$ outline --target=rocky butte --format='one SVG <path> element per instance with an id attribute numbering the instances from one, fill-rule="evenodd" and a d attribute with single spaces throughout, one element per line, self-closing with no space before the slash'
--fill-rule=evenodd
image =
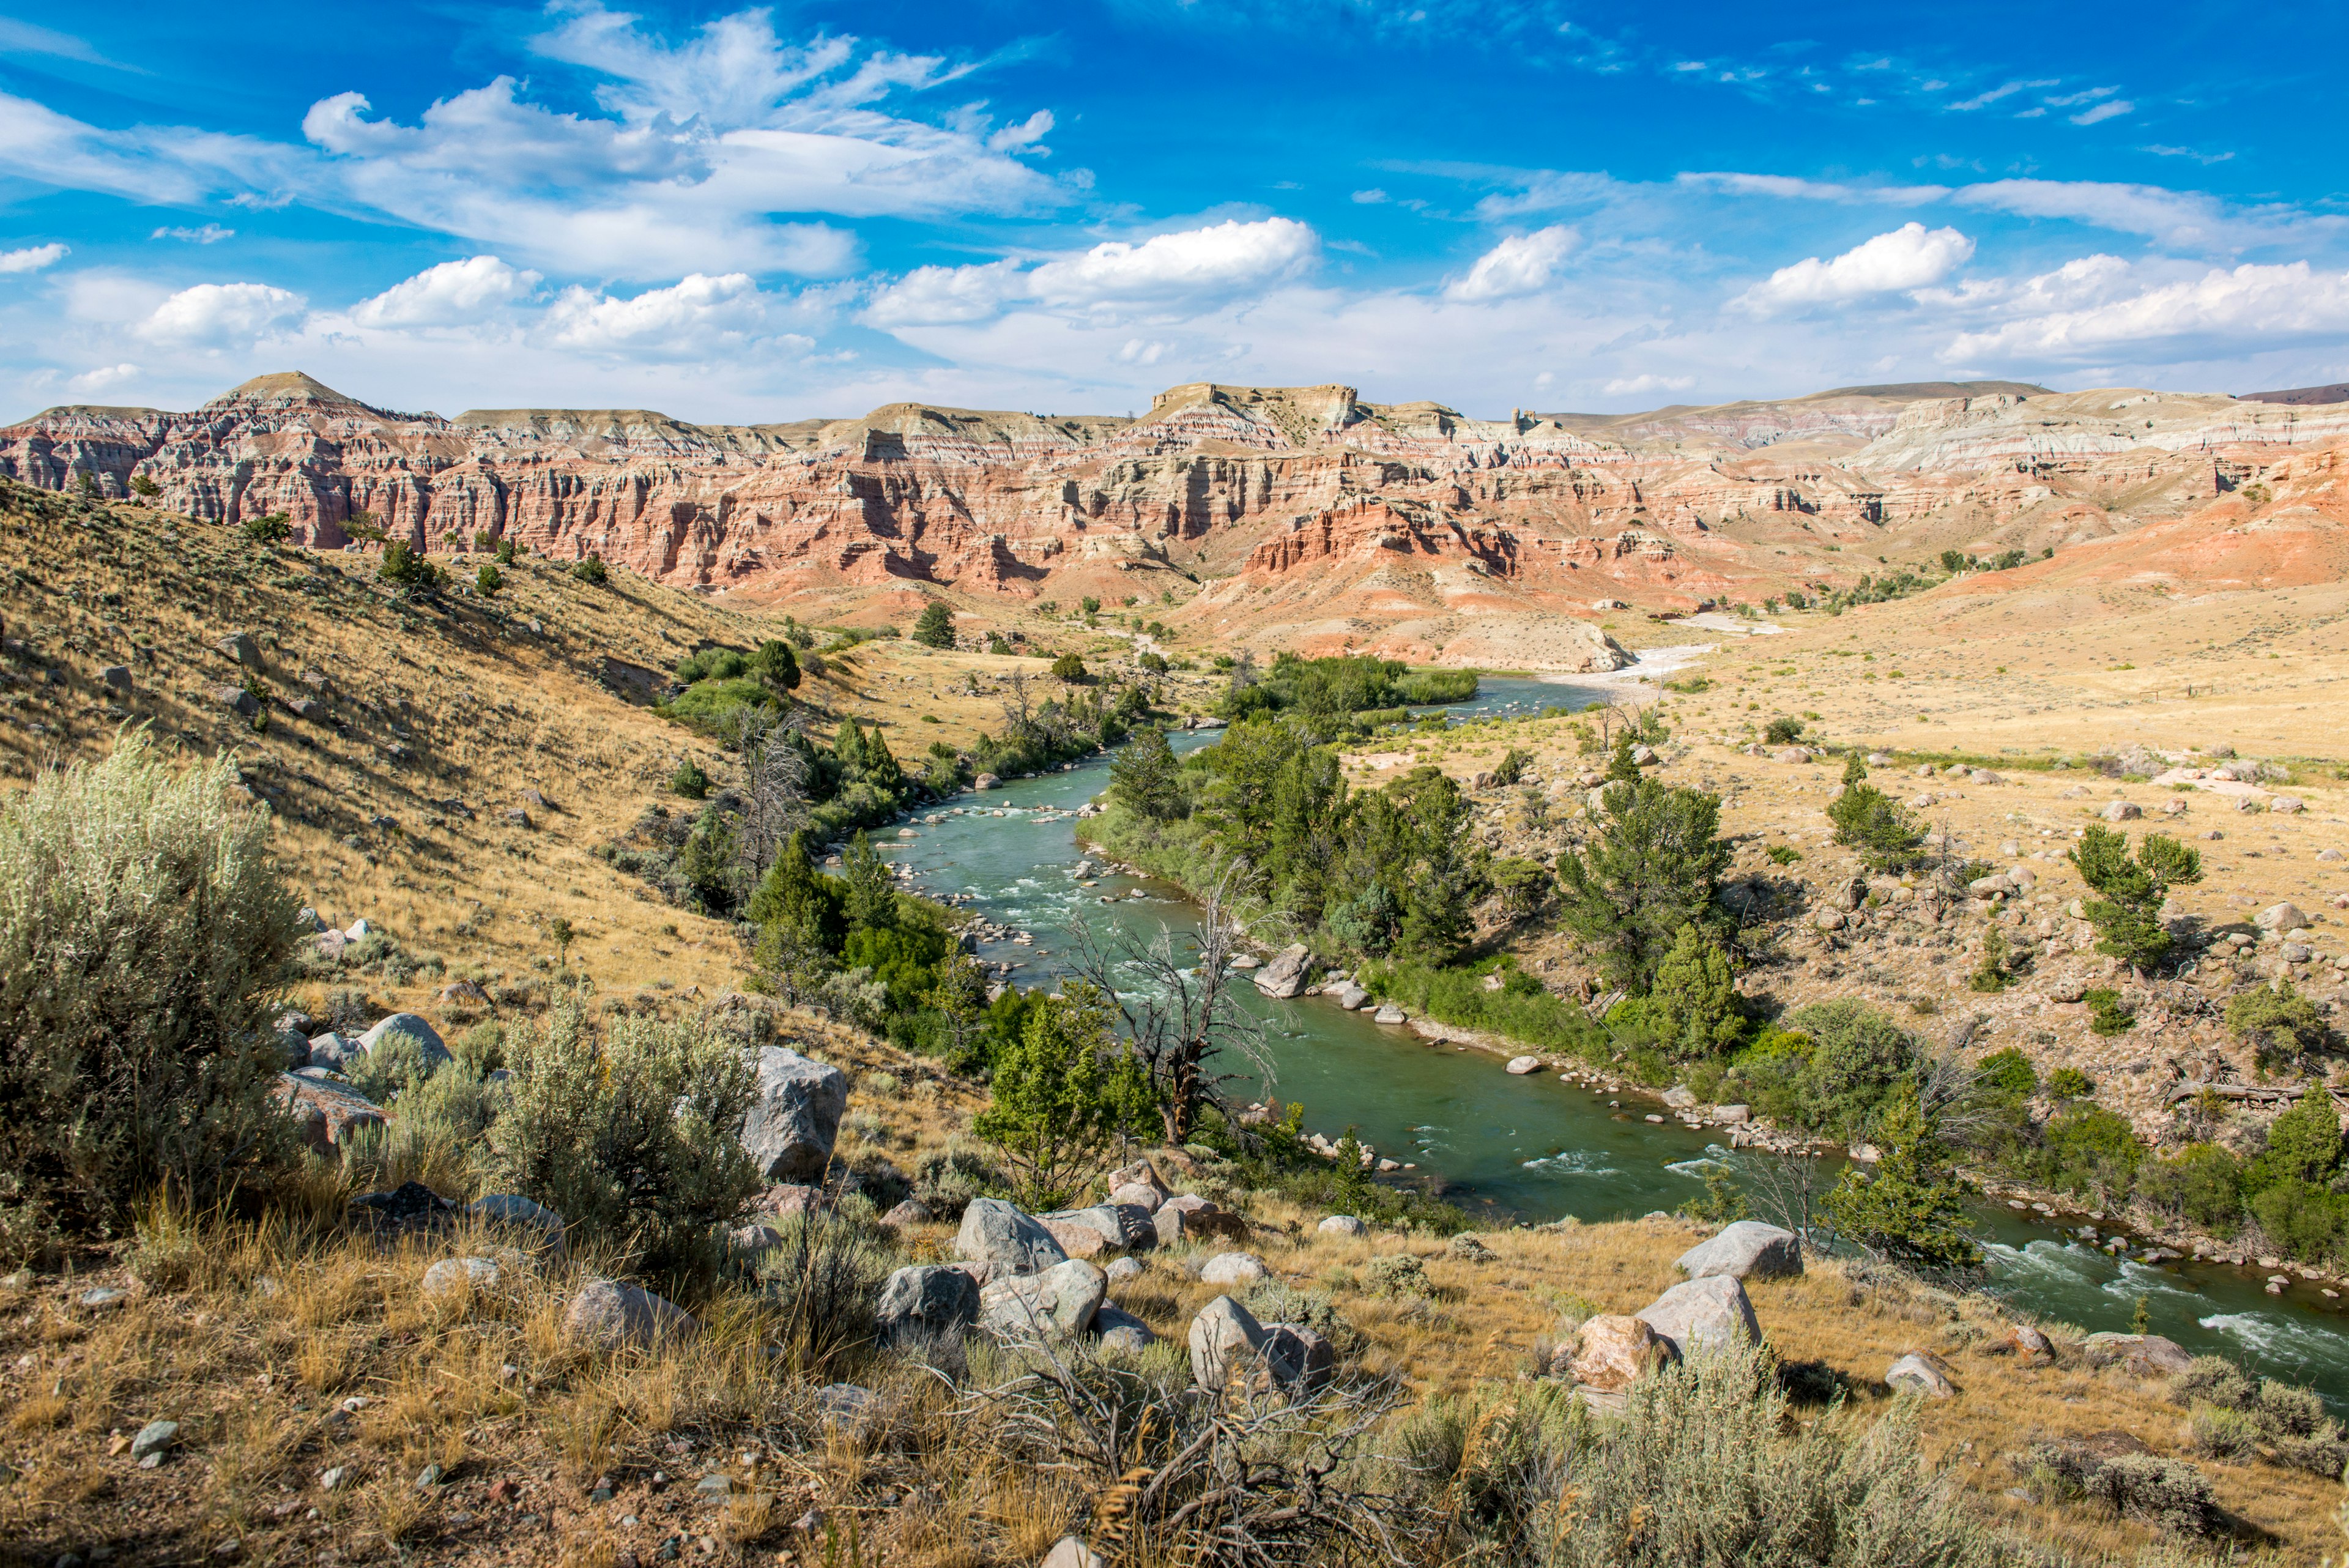
<path id="1" fill-rule="evenodd" d="M 2059 394 L 2020 383 L 1918 383 L 1620 416 L 1530 413 L 1482 421 L 1434 402 L 1368 403 L 1350 387 L 1251 388 L 1200 383 L 1167 389 L 1143 417 L 1054 416 L 890 404 L 856 419 L 699 426 L 643 410 L 471 410 L 453 417 L 381 410 L 291 371 L 257 378 L 187 413 L 71 404 L 0 431 L 0 472 L 52 490 L 90 483 L 117 498 L 150 481 L 158 507 L 227 523 L 283 513 L 299 544 L 342 549 L 369 524 L 427 551 L 464 550 L 482 535 L 564 560 L 592 555 L 678 587 L 819 605 L 832 616 L 936 586 L 975 606 L 1083 596 L 1178 603 L 1165 618 L 1322 652 L 1346 648 L 1439 662 L 1574 670 L 1617 668 L 1627 659 L 1597 623 L 1618 606 L 1666 614 L 1848 585 L 1899 551 L 2042 552 L 2192 518 L 2223 493 L 2309 494 L 2349 434 L 2349 403 L 2117 390 Z"/>

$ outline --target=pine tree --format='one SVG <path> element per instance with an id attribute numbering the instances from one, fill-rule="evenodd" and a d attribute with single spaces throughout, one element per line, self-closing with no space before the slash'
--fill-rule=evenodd
<path id="1" fill-rule="evenodd" d="M 937 649 L 952 649 L 955 644 L 954 619 L 950 607 L 942 600 L 932 600 L 924 608 L 911 634 L 911 639 L 926 646 Z"/>
<path id="2" fill-rule="evenodd" d="M 997 1052 L 992 1065 L 989 1104 L 972 1120 L 972 1132 L 996 1145 L 1012 1168 L 1023 1204 L 1031 1210 L 1062 1205 L 1104 1168 L 1120 1141 L 1143 1125 L 1150 1113 L 1149 1093 L 1132 1057 L 1119 1050 L 1109 1026 L 1110 1011 L 1090 986 L 1069 981 L 1060 999 L 1047 997 L 1031 1012 L 1016 1041 Z"/>
<path id="3" fill-rule="evenodd" d="M 1742 1004 L 1726 955 L 1709 933 L 1694 925 L 1683 925 L 1659 967 L 1650 998 L 1649 1014 L 1670 1047 L 1689 1054 L 1711 1055 L 1734 1047 L 1745 1030 Z"/>
<path id="4" fill-rule="evenodd" d="M 1644 778 L 1609 785 L 1602 795 L 1602 818 L 1593 837 L 1577 855 L 1561 858 L 1557 865 L 1562 924 L 1598 954 L 1613 983 L 1640 994 L 1651 989 L 1656 971 L 1684 926 L 1719 931 L 1729 919 L 1715 902 L 1721 877 L 1732 864 L 1733 846 L 1716 836 L 1720 801 L 1713 795 Z"/>
<path id="5" fill-rule="evenodd" d="M 1183 815 L 1184 799 L 1178 764 L 1162 729 L 1148 727 L 1138 730 L 1112 761 L 1111 771 L 1112 789 L 1123 805 L 1153 822 L 1168 822 Z"/>
<path id="6" fill-rule="evenodd" d="M 856 833 L 844 857 L 845 880 L 847 885 L 846 912 L 851 927 L 885 930 L 897 924 L 896 897 L 893 874 L 872 846 L 865 832 Z"/>
<path id="7" fill-rule="evenodd" d="M 1922 1108 L 1913 1082 L 1904 1085 L 1883 1116 L 1876 1135 L 1883 1154 L 1871 1175 L 1854 1163 L 1824 1201 L 1825 1213 L 1847 1238 L 1871 1250 L 1914 1267 L 1941 1270 L 1970 1268 L 1981 1263 L 1982 1252 L 1972 1239 L 1961 1188 L 1934 1124 Z"/>
<path id="8" fill-rule="evenodd" d="M 1926 834 L 1923 826 L 1903 806 L 1867 782 L 1868 772 L 1857 752 L 1847 755 L 1840 793 L 1826 810 L 1835 829 L 1835 843 L 1857 849 L 1863 861 L 1878 871 L 1900 871 L 1918 861 Z"/>
<path id="9" fill-rule="evenodd" d="M 2085 912 L 2100 935 L 2097 950 L 2122 960 L 2142 973 L 2159 964 L 2171 951 L 2175 940 L 2161 921 L 2160 909 L 2173 886 L 2198 883 L 2203 876 L 2199 851 L 2164 835 L 2147 834 L 2135 857 L 2130 857 L 2126 835 L 2101 826 L 2091 826 L 2067 856 L 2097 898 L 2085 902 Z"/>

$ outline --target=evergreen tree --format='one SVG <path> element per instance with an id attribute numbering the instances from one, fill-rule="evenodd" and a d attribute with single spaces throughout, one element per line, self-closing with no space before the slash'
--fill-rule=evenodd
<path id="1" fill-rule="evenodd" d="M 952 649 L 955 644 L 954 619 L 950 607 L 942 600 L 932 600 L 924 608 L 911 634 L 911 640 L 935 649 Z"/>
<path id="2" fill-rule="evenodd" d="M 1883 1153 L 1872 1174 L 1854 1163 L 1824 1201 L 1825 1213 L 1847 1237 L 1867 1248 L 1910 1266 L 1943 1271 L 1978 1266 L 1982 1253 L 1972 1239 L 1960 1186 L 1932 1119 L 1923 1111 L 1913 1080 L 1903 1083 L 1880 1121 L 1875 1137 Z"/>
<path id="3" fill-rule="evenodd" d="M 1033 1210 L 1057 1207 L 1071 1199 L 1109 1164 L 1121 1141 L 1146 1124 L 1151 1113 L 1149 1092 L 1133 1058 L 1120 1050 L 1110 1028 L 1110 1011 L 1092 987 L 1068 981 L 1059 1000 L 1048 996 L 1030 1011 L 1016 1040 L 994 1054 L 989 1103 L 972 1121 L 972 1131 L 998 1147 L 1013 1170 L 1022 1205 Z"/>
<path id="4" fill-rule="evenodd" d="M 1602 816 L 1591 842 L 1557 864 L 1563 925 L 1599 957 L 1612 982 L 1639 994 L 1649 991 L 1660 965 L 1684 926 L 1718 932 L 1729 920 L 1715 900 L 1721 877 L 1732 863 L 1733 846 L 1717 836 L 1719 800 L 1710 794 L 1643 778 L 1608 786 L 1602 797 Z"/>
<path id="5" fill-rule="evenodd" d="M 1637 784 L 1642 777 L 1633 757 L 1634 738 L 1630 729 L 1627 727 L 1617 733 L 1605 775 L 1609 784 Z"/>
<path id="6" fill-rule="evenodd" d="M 1918 861 L 1926 834 L 1923 826 L 1903 805 L 1867 782 L 1868 773 L 1857 753 L 1848 754 L 1842 780 L 1843 789 L 1827 808 L 1837 844 L 1857 849 L 1864 863 L 1879 871 L 1900 871 Z"/>
<path id="7" fill-rule="evenodd" d="M 747 908 L 748 918 L 764 929 L 784 924 L 826 951 L 836 952 L 847 932 L 847 890 L 839 880 L 817 872 L 809 852 L 804 830 L 794 831 L 761 881 Z"/>
<path id="8" fill-rule="evenodd" d="M 866 834 L 861 831 L 855 835 L 844 857 L 847 919 L 853 928 L 885 929 L 897 924 L 896 898 L 894 876 L 872 846 Z"/>
<path id="9" fill-rule="evenodd" d="M 1671 950 L 1658 966 L 1648 1012 L 1669 1047 L 1688 1054 L 1712 1055 L 1734 1047 L 1744 1033 L 1743 1001 L 1735 987 L 1727 956 L 1707 930 L 1687 924 L 1677 933 Z"/>
<path id="10" fill-rule="evenodd" d="M 751 672 L 765 684 L 780 691 L 795 690 L 802 677 L 795 653 L 788 641 L 778 639 L 764 640 L 750 662 Z"/>
<path id="11" fill-rule="evenodd" d="M 1112 789 L 1121 802 L 1136 814 L 1154 822 L 1167 822 L 1183 815 L 1185 805 L 1178 763 L 1162 729 L 1147 726 L 1138 731 L 1112 761 L 1111 770 Z"/>
<path id="12" fill-rule="evenodd" d="M 2203 877 L 2199 851 L 2164 835 L 2148 834 L 2135 857 L 2129 856 L 2127 835 L 2093 824 L 2067 856 L 2097 897 L 2086 902 L 2085 912 L 2100 935 L 2097 950 L 2122 960 L 2142 973 L 2168 958 L 2175 940 L 2161 921 L 2159 910 L 2173 886 L 2197 883 Z"/>

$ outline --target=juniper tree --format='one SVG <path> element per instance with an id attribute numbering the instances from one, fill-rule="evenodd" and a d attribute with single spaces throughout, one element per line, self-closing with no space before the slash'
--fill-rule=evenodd
<path id="1" fill-rule="evenodd" d="M 1827 808 L 1836 843 L 1857 850 L 1864 862 L 1878 871 L 1903 871 L 1918 859 L 1926 835 L 1923 826 L 1903 806 L 1867 782 L 1867 771 L 1856 753 L 1847 759 L 1841 792 Z"/>
<path id="2" fill-rule="evenodd" d="M 2176 943 L 2159 916 L 2172 887 L 2199 882 L 2203 875 L 2199 851 L 2162 834 L 2147 834 L 2134 857 L 2129 853 L 2127 836 L 2103 826 L 2090 826 L 2067 857 L 2096 897 L 2085 902 L 2085 913 L 2100 936 L 2096 950 L 2123 960 L 2142 974 L 2165 961 Z"/>
<path id="3" fill-rule="evenodd" d="M 1154 822 L 1166 822 L 1183 815 L 1185 804 L 1178 763 L 1162 730 L 1149 726 L 1137 731 L 1113 760 L 1111 768 L 1112 789 L 1121 803 L 1140 815 Z"/>
<path id="4" fill-rule="evenodd" d="M 1846 1237 L 1876 1252 L 1912 1266 L 1939 1270 L 1967 1269 L 1981 1263 L 1982 1252 L 1972 1239 L 1960 1185 L 1934 1121 L 1923 1109 L 1913 1081 L 1903 1085 L 1876 1129 L 1882 1155 L 1872 1173 L 1853 1164 L 1825 1200 L 1825 1212 Z"/>
<path id="5" fill-rule="evenodd" d="M 1557 864 L 1562 924 L 1599 957 L 1611 981 L 1639 993 L 1648 991 L 1663 959 L 1684 926 L 1717 933 L 1729 920 L 1716 902 L 1720 878 L 1732 863 L 1733 846 L 1717 836 L 1720 800 L 1712 794 L 1643 779 L 1611 784 L 1603 792 L 1601 818 L 1591 842 Z"/>

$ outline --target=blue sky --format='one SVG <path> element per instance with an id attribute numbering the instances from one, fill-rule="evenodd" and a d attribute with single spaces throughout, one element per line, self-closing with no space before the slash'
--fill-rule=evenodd
<path id="1" fill-rule="evenodd" d="M 1350 0 L 1137 0 L 725 6 L 247 4 L 228 9 L 135 4 L 0 23 L 0 382 L 11 417 L 66 400 L 188 407 L 254 373 L 294 367 L 389 408 L 647 406 L 695 420 L 749 421 L 859 413 L 893 400 L 1058 411 L 1129 411 L 1175 382 L 1351 383 L 1379 400 L 1433 398 L 1471 411 L 1622 410 L 1889 380 L 1987 377 L 2228 392 L 2349 379 L 2349 204 L 2333 134 L 2349 11 L 2146 5 L 2122 19 L 2101 8 L 1996 3 L 1951 7 L 1369 4 Z"/>

